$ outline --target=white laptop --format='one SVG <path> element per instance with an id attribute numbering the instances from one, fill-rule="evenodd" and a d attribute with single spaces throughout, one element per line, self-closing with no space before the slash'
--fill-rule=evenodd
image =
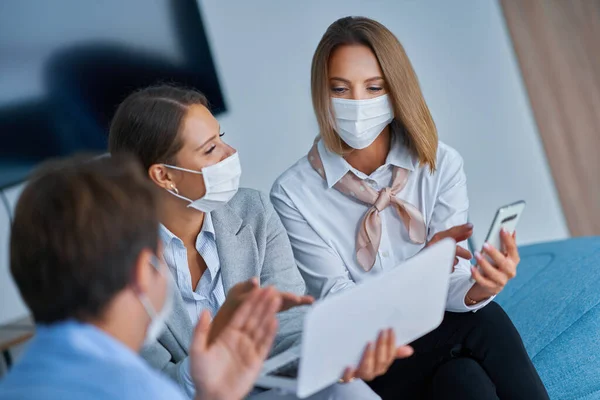
<path id="1" fill-rule="evenodd" d="M 394 328 L 397 346 L 408 344 L 437 328 L 442 321 L 446 305 L 449 281 L 455 254 L 455 242 L 451 239 L 445 239 L 421 252 L 409 260 L 351 289 L 318 302 L 308 311 L 304 321 L 302 344 L 292 348 L 266 361 L 256 385 L 261 388 L 276 389 L 295 394 L 298 398 L 305 398 L 337 382 L 346 367 L 358 365 L 367 342 L 375 341 L 380 330 L 388 328 Z M 298 367 L 294 377 L 282 376 L 281 371 L 290 370 L 296 371 L 294 365 Z"/>

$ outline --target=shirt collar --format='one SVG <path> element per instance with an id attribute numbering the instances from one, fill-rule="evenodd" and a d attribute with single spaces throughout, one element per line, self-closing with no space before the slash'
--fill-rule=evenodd
<path id="1" fill-rule="evenodd" d="M 195 246 L 199 252 L 205 241 L 214 242 L 216 247 L 216 235 L 212 218 L 211 213 L 205 213 L 202 229 L 196 239 Z M 168 250 L 173 242 L 183 246 L 183 241 L 170 231 L 167 227 L 162 224 L 159 224 L 159 235 L 164 247 L 164 251 L 168 251 Z M 207 263 L 207 267 L 214 278 L 219 269 L 219 265 L 210 265 L 213 263 Z M 171 265 L 168 266 L 172 269 Z"/>
<path id="2" fill-rule="evenodd" d="M 328 187 L 333 187 L 349 170 L 354 173 L 363 180 L 366 176 L 352 167 L 343 157 L 327 149 L 322 139 L 318 143 L 318 150 L 324 167 Z M 386 158 L 386 163 L 377 170 L 379 170 L 390 165 L 406 169 L 413 172 L 416 168 L 417 160 L 408 147 L 404 145 L 403 141 L 397 132 L 392 135 L 392 141 L 389 152 Z"/>
<path id="3" fill-rule="evenodd" d="M 214 239 L 215 233 L 214 226 L 211 213 L 205 213 L 205 216 L 203 224 L 202 231 L 200 232 L 203 232 L 211 234 Z"/>
<path id="4" fill-rule="evenodd" d="M 182 243 L 181 239 L 171 232 L 167 227 L 162 224 L 159 224 L 159 236 L 165 247 L 169 245 L 174 240 L 177 242 Z M 205 213 L 203 225 L 199 235 L 196 241 L 196 247 L 198 247 L 198 241 L 202 234 L 206 233 L 211 235 L 213 240 L 215 239 L 215 232 L 214 225 L 212 219 L 211 213 Z"/>
<path id="5" fill-rule="evenodd" d="M 171 232 L 162 223 L 160 224 L 159 225 L 159 236 L 165 248 L 165 249 L 170 245 L 173 240 L 180 241 L 181 243 L 180 239 Z"/>

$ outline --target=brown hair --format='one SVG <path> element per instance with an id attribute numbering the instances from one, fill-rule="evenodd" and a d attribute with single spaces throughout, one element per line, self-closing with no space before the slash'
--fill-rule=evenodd
<path id="1" fill-rule="evenodd" d="M 422 165 L 428 165 L 432 172 L 435 171 L 438 140 L 436 127 L 421 91 L 417 77 L 403 47 L 396 37 L 384 26 L 378 22 L 364 17 L 346 17 L 338 20 L 329 26 L 318 45 L 312 61 L 311 74 L 311 87 L 313 104 L 322 137 L 326 146 L 329 150 L 341 155 L 349 149 L 336 133 L 329 91 L 328 64 L 331 54 L 338 46 L 359 44 L 369 47 L 379 62 L 388 88 L 388 93 L 394 108 L 395 122 L 394 131 L 404 130 L 406 143 Z"/>
<path id="2" fill-rule="evenodd" d="M 16 209 L 10 240 L 10 270 L 24 300 L 38 323 L 53 323 L 71 318 L 87 320 L 100 318 L 113 297 L 131 283 L 133 268 L 142 250 L 147 249 L 157 252 L 158 232 L 157 202 L 154 185 L 146 178 L 139 163 L 133 156 L 114 155 L 98 159 L 80 156 L 46 163 L 39 167 L 20 197 Z"/>
<path id="3" fill-rule="evenodd" d="M 196 104 L 209 107 L 206 97 L 200 91 L 168 85 L 160 85 L 142 89 L 128 96 L 119 106 L 111 124 L 109 138 L 109 152 L 128 152 L 137 156 L 146 170 L 151 166 L 158 163 L 176 165 L 174 158 L 183 145 L 179 137 L 180 127 L 190 105 Z"/>

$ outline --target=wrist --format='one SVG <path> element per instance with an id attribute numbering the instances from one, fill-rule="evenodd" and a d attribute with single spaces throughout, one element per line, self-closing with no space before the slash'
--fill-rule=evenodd
<path id="1" fill-rule="evenodd" d="M 196 394 L 194 398 L 194 400 L 226 400 L 226 397 L 221 394 L 222 393 L 212 392 L 207 390 L 203 390 L 199 387 L 197 387 Z"/>
<path id="2" fill-rule="evenodd" d="M 465 297 L 465 305 L 471 306 L 486 300 L 493 296 L 482 288 L 476 283 L 471 288 L 467 293 Z"/>

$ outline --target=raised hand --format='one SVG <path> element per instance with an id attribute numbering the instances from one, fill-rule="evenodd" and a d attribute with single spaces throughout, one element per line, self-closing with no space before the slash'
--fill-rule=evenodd
<path id="1" fill-rule="evenodd" d="M 478 301 L 488 298 L 501 292 L 507 283 L 516 276 L 517 267 L 520 261 L 520 257 L 516 243 L 516 235 L 502 230 L 501 235 L 504 253 L 486 243 L 483 250 L 484 255 L 476 253 L 476 258 L 479 268 L 471 267 L 472 276 L 476 283 L 469 292 L 468 296 L 476 301 Z"/>
<path id="2" fill-rule="evenodd" d="M 190 372 L 196 388 L 196 398 L 204 400 L 221 400 L 242 399 L 251 389 L 271 348 L 277 329 L 276 311 L 281 308 L 281 298 L 273 287 L 262 289 L 255 287 L 247 295 L 240 306 L 236 309 L 219 334 L 209 344 L 209 338 L 211 329 L 210 316 L 207 310 L 203 312 L 196 327 L 190 350 Z"/>

